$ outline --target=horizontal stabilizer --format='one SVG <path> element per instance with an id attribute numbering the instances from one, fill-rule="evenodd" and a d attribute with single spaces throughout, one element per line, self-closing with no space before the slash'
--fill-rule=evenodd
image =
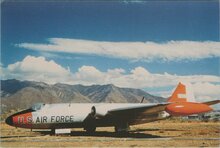
<path id="1" fill-rule="evenodd" d="M 212 101 L 204 102 L 202 103 L 208 105 L 213 105 L 219 103 L 220 103 L 220 100 L 216 100 Z"/>

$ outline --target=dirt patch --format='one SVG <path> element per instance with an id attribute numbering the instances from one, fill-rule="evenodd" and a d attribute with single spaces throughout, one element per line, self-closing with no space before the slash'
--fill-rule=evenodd
<path id="1" fill-rule="evenodd" d="M 1 123 L 1 147 L 18 147 L 16 146 L 25 147 L 92 147 L 90 146 L 97 147 L 158 147 L 156 146 L 163 147 L 179 146 L 184 147 L 220 147 L 220 122 L 182 122 L 166 120 L 167 121 L 154 122 L 135 126 L 131 126 L 131 132 L 128 134 L 119 134 L 115 133 L 113 127 L 105 128 L 97 128 L 97 132 L 93 134 L 87 134 L 81 129 L 72 129 L 71 135 L 65 135 L 51 136 L 49 131 L 36 130 L 30 131 L 29 129 L 25 129 L 17 128 L 9 126 L 4 123 Z"/>

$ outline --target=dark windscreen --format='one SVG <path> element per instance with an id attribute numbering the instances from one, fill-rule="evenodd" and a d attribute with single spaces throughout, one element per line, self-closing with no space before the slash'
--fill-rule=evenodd
<path id="1" fill-rule="evenodd" d="M 41 103 L 36 103 L 38 104 L 34 104 L 31 108 L 32 110 L 36 111 L 41 109 L 45 104 Z"/>

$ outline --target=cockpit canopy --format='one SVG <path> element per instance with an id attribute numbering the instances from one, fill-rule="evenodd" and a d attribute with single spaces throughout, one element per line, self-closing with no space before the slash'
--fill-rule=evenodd
<path id="1" fill-rule="evenodd" d="M 46 105 L 43 103 L 38 103 L 34 104 L 31 108 L 32 110 L 36 111 L 41 109 Z"/>

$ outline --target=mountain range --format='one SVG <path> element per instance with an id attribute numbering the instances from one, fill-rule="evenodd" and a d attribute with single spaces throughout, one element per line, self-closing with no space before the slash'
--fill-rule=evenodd
<path id="1" fill-rule="evenodd" d="M 162 97 L 154 96 L 140 89 L 126 88 L 121 88 L 116 86 L 112 84 L 102 85 L 94 85 L 88 86 L 80 85 L 73 85 L 63 84 L 59 83 L 51 85 L 43 82 L 27 81 L 22 81 L 14 79 L 10 79 L 8 80 L 1 80 L 1 90 L 0 94 L 1 98 L 1 105 L 2 113 L 6 112 L 12 109 L 21 109 L 28 108 L 34 104 L 39 102 L 44 103 L 93 103 L 91 102 L 97 103 L 101 102 L 112 103 L 139 103 L 144 95 L 145 99 L 144 100 L 145 103 L 149 102 L 152 103 L 164 102 L 168 99 Z"/>

